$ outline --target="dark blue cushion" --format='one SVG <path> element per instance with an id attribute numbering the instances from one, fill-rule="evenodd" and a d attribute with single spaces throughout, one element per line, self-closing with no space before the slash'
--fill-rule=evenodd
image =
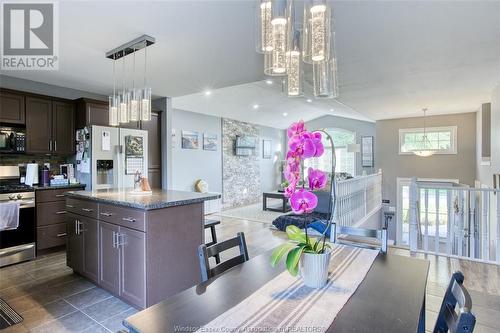
<path id="1" fill-rule="evenodd" d="M 285 231 L 287 226 L 294 225 L 301 229 L 305 228 L 306 221 L 308 226 L 312 223 L 319 220 L 326 220 L 329 214 L 325 213 L 313 212 L 314 213 L 300 215 L 290 214 L 286 215 L 282 215 L 275 219 L 272 223 L 278 230 Z"/>

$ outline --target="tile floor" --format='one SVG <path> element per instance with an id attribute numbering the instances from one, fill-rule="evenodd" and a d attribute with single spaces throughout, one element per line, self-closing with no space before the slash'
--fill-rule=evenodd
<path id="1" fill-rule="evenodd" d="M 22 323 L 1 331 L 3 333 L 48 332 L 52 333 L 67 332 L 116 332 L 124 328 L 121 323 L 127 317 L 137 312 L 137 310 L 75 274 L 65 265 L 65 252 L 56 252 L 41 256 L 36 260 L 0 269 L 0 297 L 4 299 L 25 318 Z M 465 274 L 467 288 L 470 290 L 474 305 L 473 310 L 478 318 L 475 333 L 485 333 L 498 332 L 498 318 L 500 318 L 500 266 L 483 264 L 468 261 L 432 256 L 426 256 L 430 263 L 426 301 L 426 329 L 431 332 L 451 273 L 456 270 L 461 270 Z M 234 237 L 239 230 L 245 233 L 248 249 L 251 257 L 257 256 L 281 243 L 286 236 L 282 233 L 269 228 L 269 224 L 228 217 L 221 217 L 222 223 L 216 227 L 219 241 Z M 393 248 L 389 251 L 402 255 L 410 255 L 407 250 Z"/>

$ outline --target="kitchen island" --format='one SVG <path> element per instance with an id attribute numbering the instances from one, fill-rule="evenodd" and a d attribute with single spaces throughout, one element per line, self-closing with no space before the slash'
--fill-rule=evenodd
<path id="1" fill-rule="evenodd" d="M 67 217 L 66 222 L 68 238 L 67 249 L 67 264 L 76 272 L 131 304 L 139 308 L 145 308 L 200 282 L 200 276 L 197 249 L 199 245 L 204 243 L 204 201 L 220 198 L 220 194 L 214 194 L 164 190 L 155 190 L 149 195 L 132 193 L 132 189 L 111 189 L 92 191 L 73 191 L 67 193 L 66 202 Z"/>

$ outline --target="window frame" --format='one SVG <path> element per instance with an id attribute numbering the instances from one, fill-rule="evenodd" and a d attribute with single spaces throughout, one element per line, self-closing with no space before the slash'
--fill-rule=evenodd
<path id="1" fill-rule="evenodd" d="M 435 150 L 435 154 L 448 155 L 457 155 L 457 134 L 458 126 L 443 126 L 441 127 L 426 127 L 425 130 L 426 133 L 435 132 L 442 132 L 449 131 L 451 136 L 451 140 L 450 141 L 451 145 L 449 149 Z M 424 128 L 405 128 L 403 129 L 399 129 L 399 141 L 398 143 L 399 155 L 413 155 L 413 151 L 402 151 L 402 147 L 404 143 L 404 135 L 414 133 L 420 133 L 419 134 L 424 132 Z"/>

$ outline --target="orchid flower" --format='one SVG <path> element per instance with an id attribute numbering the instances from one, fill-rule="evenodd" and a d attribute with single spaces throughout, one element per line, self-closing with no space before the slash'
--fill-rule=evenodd
<path id="1" fill-rule="evenodd" d="M 288 138 L 290 138 L 296 135 L 298 135 L 305 131 L 305 126 L 303 120 L 301 120 L 297 122 L 291 124 L 287 130 L 287 134 Z"/>
<path id="2" fill-rule="evenodd" d="M 300 189 L 294 193 L 290 197 L 290 204 L 292 211 L 296 214 L 310 213 L 315 209 L 318 203 L 317 196 L 311 192 L 307 191 L 303 189 Z"/>
<path id="3" fill-rule="evenodd" d="M 324 146 L 322 142 L 322 136 L 320 132 L 313 132 L 311 135 L 315 148 L 315 152 L 314 157 L 318 157 L 324 154 Z"/>
<path id="4" fill-rule="evenodd" d="M 303 134 L 295 135 L 289 139 L 289 146 L 290 150 L 303 159 L 308 158 L 315 156 L 316 152 L 316 145 L 309 132 L 301 132 Z"/>
<path id="5" fill-rule="evenodd" d="M 308 179 L 309 189 L 313 190 L 317 189 L 321 189 L 325 186 L 327 182 L 327 178 L 325 173 L 322 171 L 317 169 L 309 168 L 308 171 Z"/>

